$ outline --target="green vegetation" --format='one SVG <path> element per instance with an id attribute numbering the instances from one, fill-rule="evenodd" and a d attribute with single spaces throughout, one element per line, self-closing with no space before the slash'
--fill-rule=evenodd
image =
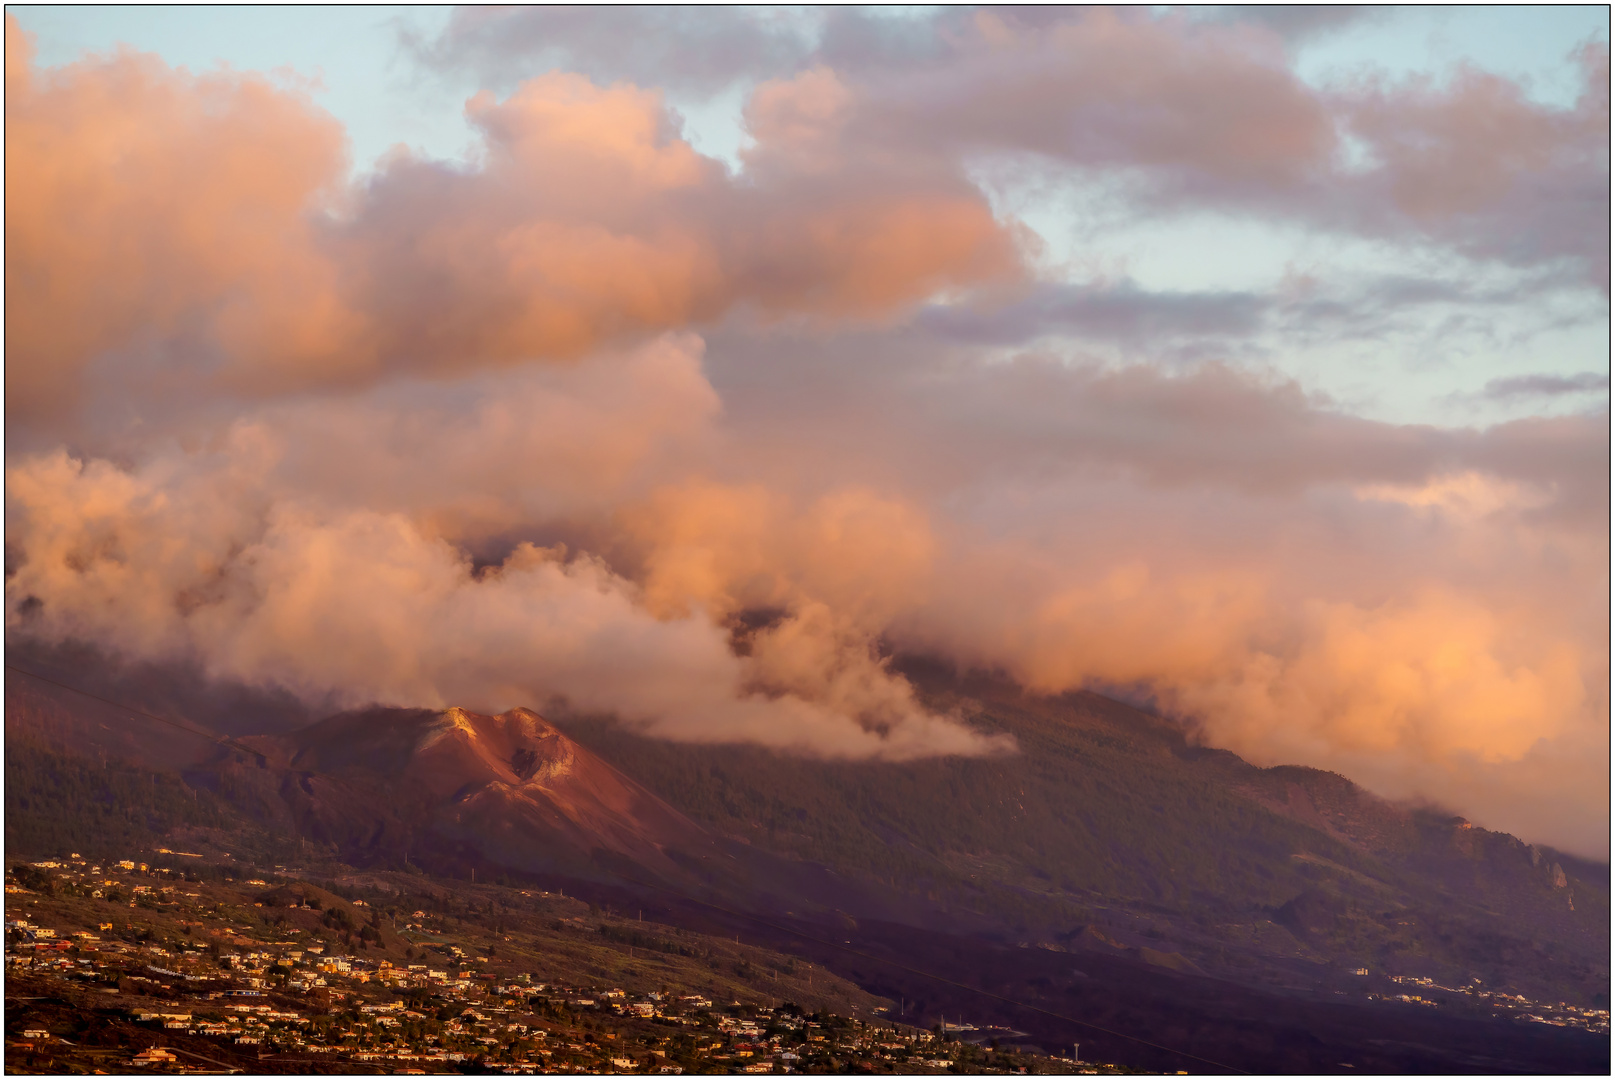
<path id="1" fill-rule="evenodd" d="M 241 816 L 211 792 L 191 790 L 175 775 L 130 766 L 116 761 L 94 761 L 57 753 L 26 742 L 7 741 L 5 769 L 5 837 L 7 850 L 46 851 L 81 851 L 98 857 L 120 852 L 181 827 L 224 828 L 239 825 Z"/>

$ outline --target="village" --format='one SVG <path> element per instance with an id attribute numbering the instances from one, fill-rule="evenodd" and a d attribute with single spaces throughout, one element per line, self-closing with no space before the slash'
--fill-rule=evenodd
<path id="1" fill-rule="evenodd" d="M 130 858 L 106 866 L 71 856 L 7 868 L 7 1070 L 24 1074 L 136 1070 L 152 1072 L 625 1073 L 669 1076 L 684 1073 L 1113 1073 L 1127 1070 L 1042 1054 L 1013 1040 L 1020 1033 L 938 1021 L 930 1030 L 885 1019 L 886 1006 L 852 1004 L 862 1017 L 747 994 L 723 999 L 673 986 L 631 987 L 549 979 L 475 939 L 465 923 L 419 908 L 380 918 L 376 900 L 340 900 L 314 887 L 262 877 L 214 880 Z M 587 906 L 575 899 L 523 892 L 553 913 Z M 295 909 L 305 918 L 320 910 L 318 931 L 290 925 L 282 912 Z M 620 948 L 605 922 L 593 934 Z M 564 932 L 588 921 L 556 919 Z M 389 958 L 402 942 L 407 958 Z"/>
<path id="2" fill-rule="evenodd" d="M 112 1071 L 304 1073 L 832 1073 L 1121 1073 L 1125 1068 L 1044 1053 L 1012 1031 L 933 1017 L 928 1026 L 892 1020 L 892 1007 L 787 956 L 628 919 L 564 893 L 490 886 L 424 907 L 399 906 L 384 882 L 338 894 L 296 876 L 296 868 L 257 869 L 202 866 L 197 855 L 161 849 L 102 864 L 74 855 L 8 866 L 6 879 L 7 1069 L 24 1073 Z M 1479 985 L 1447 986 L 1419 976 L 1390 975 L 1363 996 L 1394 1007 L 1488 1009 L 1497 1017 L 1608 1033 L 1609 1011 L 1536 1000 Z M 779 987 L 782 976 L 796 987 L 794 996 L 759 994 L 758 987 Z"/>
<path id="3" fill-rule="evenodd" d="M 1525 1021 L 1563 1027 L 1577 1027 L 1605 1035 L 1609 1032 L 1610 1010 L 1579 1007 L 1563 1002 L 1534 1001 L 1522 995 L 1486 989 L 1477 980 L 1466 986 L 1445 986 L 1428 977 L 1390 976 L 1390 982 L 1410 988 L 1403 992 L 1382 995 L 1370 994 L 1371 998 L 1401 1002 L 1435 1008 L 1456 1000 L 1465 1000 L 1491 1008 L 1493 1017 L 1513 1017 Z"/>

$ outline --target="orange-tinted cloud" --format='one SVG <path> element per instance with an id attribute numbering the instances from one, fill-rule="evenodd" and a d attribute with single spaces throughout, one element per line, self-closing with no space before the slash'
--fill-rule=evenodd
<path id="1" fill-rule="evenodd" d="M 31 460 L 7 471 L 8 506 L 20 524 L 11 537 L 25 557 L 10 583 L 10 628 L 55 640 L 77 636 L 141 658 L 196 658 L 209 674 L 352 703 L 376 701 L 435 705 L 564 699 L 575 708 L 611 712 L 667 736 L 695 740 L 740 739 L 817 755 L 888 758 L 1005 752 L 1014 746 L 918 707 L 907 684 L 886 674 L 860 637 L 840 638 L 809 616 L 755 660 L 733 654 L 725 631 L 699 612 L 658 620 L 639 603 L 637 587 L 592 557 L 564 561 L 554 552 L 523 544 L 491 572 L 476 574 L 464 552 L 421 531 L 404 515 L 362 510 L 321 511 L 286 499 L 254 508 L 237 471 L 178 473 L 164 461 L 139 475 L 57 454 Z"/>
<path id="2" fill-rule="evenodd" d="M 96 362 L 123 372 L 250 395 L 369 383 L 401 369 L 441 374 L 579 355 L 600 342 L 702 322 L 740 304 L 774 315 L 878 316 L 945 290 L 1018 276 L 1016 243 L 977 190 L 955 178 L 868 170 L 851 161 L 806 195 L 799 162 L 774 167 L 741 184 L 682 140 L 658 93 L 622 84 L 602 88 L 577 75 L 553 74 L 528 81 L 504 101 L 479 93 L 466 111 L 485 141 L 480 163 L 467 169 L 398 154 L 359 190 L 344 191 L 343 130 L 302 96 L 255 76 L 224 72 L 195 77 L 132 51 L 36 72 L 23 34 L 10 19 L 6 41 L 15 90 L 7 99 L 7 279 L 17 314 L 7 326 L 13 421 L 25 423 L 71 408 Z"/>
<path id="3" fill-rule="evenodd" d="M 256 75 L 223 72 L 196 77 L 168 67 L 155 57 L 126 52 L 81 61 L 65 69 L 34 70 L 26 37 L 10 16 L 6 21 L 8 92 L 6 102 L 6 277 L 11 306 L 6 328 L 8 413 L 14 422 L 65 409 L 76 399 L 85 370 L 109 352 L 141 348 L 162 353 L 151 378 L 192 379 L 219 361 L 208 350 L 224 350 L 238 364 L 315 364 L 351 331 L 354 317 L 336 294 L 336 269 L 318 252 L 309 218 L 344 168 L 345 138 L 341 125 L 297 94 Z"/>
<path id="4" fill-rule="evenodd" d="M 1525 419 L 1481 431 L 1378 422 L 1228 361 L 1102 365 L 1076 354 L 1021 355 L 1005 321 L 1094 322 L 1157 362 L 1163 337 L 1207 327 L 1234 339 L 1273 306 L 1252 296 L 1172 297 L 1043 282 L 1002 307 L 970 302 L 1024 281 L 1026 242 L 968 177 L 972 154 L 1126 172 L 1149 205 L 1247 206 L 1368 231 L 1403 227 L 1533 265 L 1592 252 L 1542 192 L 1589 189 L 1601 104 L 1593 88 L 1576 111 L 1541 109 L 1500 80 L 1470 76 L 1446 90 L 1376 83 L 1325 96 L 1294 78 L 1275 33 L 1137 13 L 945 14 L 954 37 L 897 65 L 838 63 L 847 41 L 755 88 L 738 173 L 694 151 L 656 90 L 554 72 L 466 106 L 483 142 L 471 165 L 396 153 L 357 187 L 344 178 L 342 129 L 297 93 L 245 74 L 191 75 L 132 52 L 39 70 L 8 19 L 8 417 L 15 431 L 7 462 L 7 634 L 84 638 L 140 658 L 189 658 L 217 676 L 287 687 L 310 698 L 502 708 L 560 697 L 682 739 L 741 739 L 813 754 L 897 758 L 1006 750 L 957 718 L 929 713 L 883 658 L 893 646 L 1005 671 L 1038 693 L 1089 685 L 1145 694 L 1252 758 L 1337 767 L 1389 794 L 1440 798 L 1480 820 L 1592 851 L 1607 837 L 1607 744 L 1608 414 Z M 1348 120 L 1378 162 L 1342 173 L 1335 133 Z"/>
<path id="5" fill-rule="evenodd" d="M 1135 372 L 1117 380 L 1071 371 L 1034 387 L 1052 408 L 1073 391 L 1092 395 L 1099 415 L 1063 410 L 1089 437 L 1060 444 L 1023 408 L 967 379 L 952 393 L 886 409 L 886 429 L 916 452 L 872 487 L 857 467 L 880 449 L 820 413 L 814 442 L 783 426 L 770 435 L 734 425 L 718 411 L 693 341 L 678 339 L 536 376 L 483 375 L 449 399 L 405 383 L 352 403 L 263 404 L 205 450 L 151 449 L 133 470 L 56 454 L 15 459 L 8 470 L 8 541 L 18 566 L 6 589 L 9 632 L 93 640 L 139 657 L 193 657 L 217 675 L 290 687 L 311 696 L 504 705 L 561 694 L 580 707 L 615 711 L 674 738 L 751 740 L 811 753 L 897 756 L 994 750 L 951 719 L 929 714 L 881 659 L 878 641 L 1007 672 L 1035 691 L 1141 687 L 1222 744 L 1266 763 L 1292 759 L 1339 768 L 1389 794 L 1438 798 L 1479 819 L 1587 849 L 1601 841 L 1602 774 L 1595 758 L 1564 753 L 1607 732 L 1607 632 L 1601 591 L 1608 546 L 1601 525 L 1558 504 L 1580 498 L 1553 457 L 1512 452 L 1509 475 L 1486 462 L 1520 442 L 1507 428 L 1468 440 L 1402 439 L 1367 420 L 1343 429 L 1299 395 L 1211 371 L 1212 387 Z M 547 532 L 585 554 L 518 544 L 475 573 L 464 545 Z M 1561 430 L 1559 453 L 1584 456 L 1608 442 L 1598 426 Z M 1225 441 L 1231 423 L 1246 442 L 1189 470 L 1157 467 Z M 1277 482 L 1247 482 L 1238 463 L 1266 454 L 1289 458 Z M 772 437 L 805 457 L 793 472 L 776 472 Z M 956 471 L 940 451 L 964 448 L 978 460 Z M 1559 785 L 1535 784 L 1545 761 L 1558 761 Z M 1001 424 L 1030 416 L 1033 423 L 1006 439 Z"/>
<path id="6" fill-rule="evenodd" d="M 1394 80 L 1370 74 L 1320 85 L 1299 76 L 1294 43 L 1350 22 L 1389 18 L 1385 9 L 1240 8 L 1172 10 L 1024 6 L 992 9 L 946 8 L 896 17 L 841 7 L 793 18 L 740 12 L 706 18 L 624 9 L 475 11 L 456 18 L 416 55 L 445 70 L 502 78 L 517 70 L 573 65 L 603 80 L 652 74 L 657 83 L 703 94 L 749 79 L 759 82 L 750 118 L 772 110 L 781 84 L 802 92 L 834 82 L 857 107 L 846 119 L 849 142 L 898 158 L 986 161 L 1014 176 L 1041 170 L 1051 192 L 1093 180 L 1143 213 L 1228 212 L 1405 243 L 1415 241 L 1525 269 L 1559 268 L 1607 290 L 1608 151 L 1608 46 L 1594 41 L 1568 59 L 1586 73 L 1582 99 L 1569 109 L 1533 101 L 1520 82 L 1470 68 L 1443 87 L 1427 77 Z"/>

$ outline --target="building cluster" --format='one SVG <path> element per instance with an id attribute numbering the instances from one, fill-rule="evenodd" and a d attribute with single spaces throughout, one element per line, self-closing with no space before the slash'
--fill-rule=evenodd
<path id="1" fill-rule="evenodd" d="M 1001 1051 L 962 1039 L 957 1024 L 928 1031 L 880 1019 L 862 1020 L 779 1002 L 744 1004 L 671 988 L 633 991 L 618 986 L 562 984 L 479 961 L 456 944 L 434 943 L 431 962 L 405 962 L 346 950 L 248 914 L 254 903 L 233 881 L 217 887 L 130 860 L 104 867 L 73 857 L 14 868 L 7 881 L 6 962 L 13 995 L 72 1004 L 56 1010 L 34 1001 L 7 1014 L 7 1066 L 18 1072 L 106 1071 L 183 1072 L 372 1072 L 631 1073 L 635 1074 L 828 1072 L 1091 1072 L 1099 1069 L 1014 1048 Z M 424 928 L 434 917 L 419 911 L 399 915 Z M 258 891 L 269 884 L 255 879 L 240 883 Z M 93 910 L 100 922 L 76 926 Z M 103 918 L 121 908 L 129 917 Z"/>
<path id="2" fill-rule="evenodd" d="M 1511 1017 L 1525 1021 L 1564 1027 L 1582 1028 L 1597 1033 L 1608 1034 L 1610 1029 L 1610 1010 L 1578 1006 L 1564 1002 L 1536 1001 L 1519 994 L 1484 988 L 1477 979 L 1465 986 L 1445 986 L 1428 977 L 1389 976 L 1391 982 L 1408 988 L 1402 992 L 1382 995 L 1371 993 L 1370 998 L 1434 1008 L 1465 999 L 1488 1007 L 1495 1018 Z"/>

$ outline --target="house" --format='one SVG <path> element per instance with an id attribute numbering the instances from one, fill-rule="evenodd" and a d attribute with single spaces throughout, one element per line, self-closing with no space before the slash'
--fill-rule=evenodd
<path id="1" fill-rule="evenodd" d="M 140 1066 L 155 1064 L 175 1062 L 177 1060 L 175 1055 L 164 1049 L 155 1046 L 134 1056 L 133 1063 Z"/>

